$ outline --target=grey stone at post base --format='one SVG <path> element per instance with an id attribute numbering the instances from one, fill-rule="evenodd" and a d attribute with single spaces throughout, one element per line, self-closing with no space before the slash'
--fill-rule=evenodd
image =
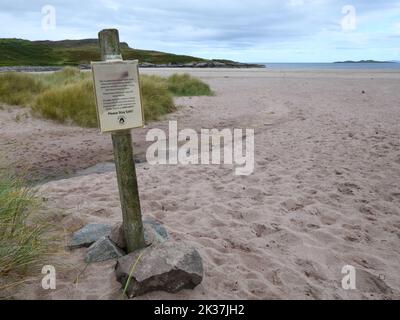
<path id="1" fill-rule="evenodd" d="M 122 227 L 122 223 L 118 223 L 113 226 L 106 224 L 88 224 L 81 229 L 74 233 L 72 240 L 69 246 L 70 249 L 74 249 L 84 247 L 89 247 L 85 259 L 86 263 L 100 262 L 113 259 L 117 259 L 125 254 L 126 244 Z M 164 226 L 155 220 L 148 217 L 144 222 L 144 233 L 146 245 L 156 244 L 168 240 L 168 234 Z"/>
<path id="2" fill-rule="evenodd" d="M 116 245 L 120 248 L 126 250 L 127 246 L 123 229 L 122 222 L 121 222 L 114 224 L 111 231 L 109 235 L 109 239 Z"/>
<path id="3" fill-rule="evenodd" d="M 155 244 L 157 243 L 161 243 L 169 239 L 168 233 L 164 226 L 160 223 L 153 219 L 149 218 L 148 218 L 143 221 L 144 227 L 144 231 L 145 241 L 147 245 Z"/>
<path id="4" fill-rule="evenodd" d="M 102 237 L 108 236 L 111 231 L 112 226 L 107 224 L 88 224 L 79 230 L 74 233 L 72 240 L 69 246 L 70 249 L 74 249 L 84 247 L 88 247 Z"/>
<path id="5" fill-rule="evenodd" d="M 169 239 L 168 233 L 163 225 L 155 220 L 150 218 L 148 218 L 143 221 L 144 233 L 145 241 L 147 246 L 156 243 L 161 243 Z M 109 236 L 110 240 L 116 244 L 120 248 L 126 250 L 126 244 L 125 237 L 121 221 L 113 226 Z"/>
<path id="6" fill-rule="evenodd" d="M 107 236 L 104 236 L 98 240 L 90 246 L 88 250 L 85 258 L 85 262 L 87 263 L 100 262 L 118 258 L 123 256 L 125 253 L 112 242 Z"/>
<path id="7" fill-rule="evenodd" d="M 197 250 L 189 246 L 182 242 L 175 242 L 170 240 L 162 243 L 145 248 L 131 253 L 118 259 L 115 269 L 117 279 L 124 289 L 131 273 L 133 274 L 129 281 L 126 292 L 127 296 L 131 298 L 153 291 L 161 290 L 166 292 L 175 293 L 183 289 L 192 289 L 202 282 L 203 274 L 203 266 L 201 257 Z M 134 271 L 132 272 L 132 267 L 136 264 Z M 140 255 L 139 261 L 137 261 Z"/>

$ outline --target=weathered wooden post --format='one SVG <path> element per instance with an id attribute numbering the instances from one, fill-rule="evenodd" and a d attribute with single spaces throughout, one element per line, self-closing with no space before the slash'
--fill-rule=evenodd
<path id="1" fill-rule="evenodd" d="M 127 245 L 128 253 L 145 246 L 144 234 L 136 173 L 134 160 L 133 156 L 132 139 L 130 130 L 120 130 L 116 131 L 111 131 L 116 169 L 120 199 L 122 211 L 123 223 L 123 228 Z M 99 39 L 102 61 L 111 62 L 122 61 L 122 57 L 120 47 L 118 30 L 114 29 L 106 29 L 99 32 Z M 121 116 L 120 120 L 124 121 L 125 117 Z"/>

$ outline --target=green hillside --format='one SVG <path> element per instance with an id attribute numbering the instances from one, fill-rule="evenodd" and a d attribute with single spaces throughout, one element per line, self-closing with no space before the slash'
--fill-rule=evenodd
<path id="1" fill-rule="evenodd" d="M 62 66 L 69 65 L 76 66 L 82 64 L 87 64 L 91 61 L 95 61 L 100 60 L 99 48 L 97 39 L 72 40 L 52 41 L 33 41 L 18 39 L 0 39 L 0 66 Z M 124 59 L 139 59 L 140 62 L 145 62 L 157 64 L 178 63 L 186 63 L 204 61 L 204 59 L 188 56 L 171 54 L 162 52 L 134 49 L 130 48 L 126 43 L 121 43 L 121 50 Z"/>

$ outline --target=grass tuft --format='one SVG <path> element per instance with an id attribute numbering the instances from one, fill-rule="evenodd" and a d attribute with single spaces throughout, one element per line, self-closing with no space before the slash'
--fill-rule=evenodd
<path id="1" fill-rule="evenodd" d="M 91 74 L 82 72 L 78 68 L 74 67 L 66 67 L 59 71 L 50 73 L 36 75 L 46 88 L 50 88 L 63 86 L 75 83 L 80 80 L 89 79 Z"/>
<path id="2" fill-rule="evenodd" d="M 35 113 L 40 115 L 45 118 L 58 121 L 62 123 L 67 122 L 72 122 L 83 127 L 97 127 L 96 109 L 93 90 L 93 85 L 91 79 L 86 79 L 84 80 L 80 80 L 72 84 L 68 84 L 64 86 L 50 88 L 38 95 L 32 108 Z"/>
<path id="3" fill-rule="evenodd" d="M 168 91 L 168 87 L 165 78 L 157 76 L 141 76 L 140 83 L 141 84 L 142 102 L 144 110 L 145 119 L 149 121 L 154 120 L 158 120 L 160 116 L 173 112 L 176 110 L 173 100 L 172 94 Z"/>
<path id="4" fill-rule="evenodd" d="M 24 106 L 29 104 L 33 99 L 35 95 L 43 90 L 43 85 L 38 79 L 31 75 L 12 72 L 8 72 L 6 73 L 0 74 L 0 101 L 7 104 L 12 105 L 20 105 Z"/>
<path id="5" fill-rule="evenodd" d="M 48 251 L 48 243 L 44 237 L 45 229 L 45 225 L 38 221 L 34 221 L 32 214 L 39 206 L 40 202 L 37 196 L 35 190 L 24 186 L 21 180 L 10 176 L 0 177 L 0 276 L 4 276 L 10 272 L 25 273 L 33 268 L 40 266 L 41 259 Z"/>
<path id="6" fill-rule="evenodd" d="M 204 83 L 199 79 L 195 78 L 188 74 L 174 74 L 168 78 L 167 83 L 168 81 L 168 90 L 176 96 L 209 96 L 214 95 L 208 84 Z"/>

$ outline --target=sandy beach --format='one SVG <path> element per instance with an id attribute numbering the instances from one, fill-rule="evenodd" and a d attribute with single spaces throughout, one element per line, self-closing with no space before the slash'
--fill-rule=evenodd
<path id="1" fill-rule="evenodd" d="M 195 69 L 147 69 L 140 71 L 146 74 L 169 75 L 173 73 L 188 72 L 208 83 L 216 94 L 211 97 L 177 98 L 179 110 L 161 121 L 148 124 L 145 129 L 134 129 L 133 134 L 139 188 L 143 215 L 162 222 L 173 239 L 185 241 L 196 248 L 204 260 L 204 281 L 193 290 L 185 290 L 177 294 L 154 292 L 137 299 L 400 299 L 400 73 L 387 71 L 285 71 L 257 69 L 241 70 Z M 41 194 L 48 199 L 46 212 L 51 220 L 65 227 L 65 237 L 68 242 L 72 232 L 84 224 L 92 222 L 113 223 L 122 220 L 116 178 L 111 166 L 99 173 L 81 170 L 113 160 L 111 139 L 108 134 L 101 135 L 96 129 L 85 129 L 35 118 L 25 109 L 4 107 L 0 112 L 0 148 L 3 168 L 14 166 L 19 173 L 27 171 L 32 180 L 39 183 Z M 179 129 L 192 128 L 199 132 L 200 128 L 249 128 L 255 130 L 255 172 L 248 176 L 235 176 L 233 167 L 228 165 L 150 165 L 145 161 L 146 133 L 151 128 L 168 129 L 168 120 L 177 120 Z M 13 297 L 27 299 L 122 299 L 120 285 L 116 280 L 114 272 L 115 261 L 84 265 L 85 248 L 60 256 L 64 265 L 57 272 L 57 290 L 45 292 L 37 279 L 28 282 L 13 293 Z M 357 271 L 357 290 L 344 290 L 341 285 L 344 265 L 353 265 Z"/>

